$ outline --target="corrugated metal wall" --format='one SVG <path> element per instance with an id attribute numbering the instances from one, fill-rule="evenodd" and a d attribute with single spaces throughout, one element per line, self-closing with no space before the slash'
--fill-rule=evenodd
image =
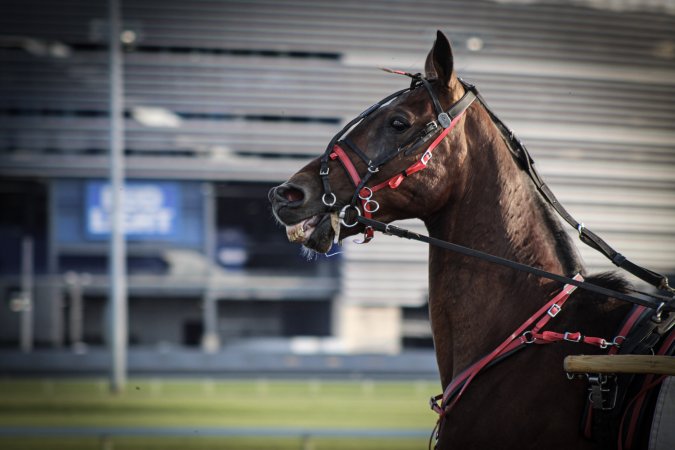
<path id="1" fill-rule="evenodd" d="M 618 12 L 575 6 L 575 2 L 439 1 L 214 1 L 140 0 L 124 2 L 124 24 L 137 35 L 125 55 L 128 169 L 129 176 L 224 180 L 282 180 L 320 151 L 340 125 L 378 99 L 406 84 L 404 80 L 375 70 L 376 65 L 420 71 L 438 27 L 453 40 L 457 72 L 480 88 L 487 100 L 528 146 L 548 183 L 574 215 L 633 260 L 659 271 L 675 273 L 675 16 L 651 12 Z M 89 176 L 106 173 L 106 106 L 105 2 L 76 0 L 53 2 L 9 0 L 0 5 L 0 172 L 4 175 L 57 176 Z M 412 305 L 424 301 L 426 288 L 426 248 L 382 236 L 365 247 L 346 246 L 343 297 L 363 303 L 393 302 Z M 180 127 L 150 128 L 134 120 L 135 107 L 162 107 L 180 116 Z M 592 270 L 610 268 L 601 256 L 583 248 L 582 253 Z M 52 46 L 53 40 L 69 46 L 69 55 Z"/>

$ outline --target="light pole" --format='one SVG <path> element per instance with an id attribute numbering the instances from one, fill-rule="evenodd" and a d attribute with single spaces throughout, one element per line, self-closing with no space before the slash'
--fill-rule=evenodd
<path id="1" fill-rule="evenodd" d="M 109 16 L 108 38 L 109 42 L 110 124 L 110 174 L 111 203 L 110 218 L 109 291 L 110 342 L 112 359 L 111 364 L 111 390 L 115 393 L 122 392 L 125 388 L 127 373 L 128 316 L 127 307 L 126 259 L 126 247 L 124 233 L 124 152 L 123 93 L 122 56 L 120 45 L 120 5 L 118 0 L 108 0 Z"/>

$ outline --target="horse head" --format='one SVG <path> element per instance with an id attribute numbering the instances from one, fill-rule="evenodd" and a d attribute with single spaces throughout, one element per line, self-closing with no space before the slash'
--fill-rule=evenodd
<path id="1" fill-rule="evenodd" d="M 373 216 L 385 222 L 414 217 L 424 218 L 445 205 L 458 190 L 462 179 L 461 168 L 467 153 L 462 131 L 449 132 L 461 119 L 461 114 L 472 102 L 453 70 L 452 52 L 447 38 L 439 31 L 435 42 L 427 57 L 424 76 L 395 72 L 411 77 L 410 87 L 397 92 L 375 104 L 349 123 L 331 140 L 325 153 L 302 168 L 284 183 L 270 190 L 269 197 L 275 217 L 285 226 L 289 240 L 321 253 L 327 252 L 334 241 L 362 232 L 368 237 L 368 230 L 355 219 L 357 215 Z"/>

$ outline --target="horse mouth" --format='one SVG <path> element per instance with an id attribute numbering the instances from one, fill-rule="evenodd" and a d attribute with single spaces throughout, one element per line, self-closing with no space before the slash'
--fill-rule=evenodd
<path id="1" fill-rule="evenodd" d="M 334 231 L 331 222 L 330 214 L 323 213 L 312 216 L 292 225 L 286 225 L 286 232 L 288 240 L 292 243 L 297 243 L 321 253 L 327 252 L 331 248 Z"/>
<path id="2" fill-rule="evenodd" d="M 321 219 L 321 215 L 315 215 L 300 222 L 293 225 L 287 225 L 286 228 L 287 237 L 290 242 L 295 243 L 304 244 L 314 231 Z"/>

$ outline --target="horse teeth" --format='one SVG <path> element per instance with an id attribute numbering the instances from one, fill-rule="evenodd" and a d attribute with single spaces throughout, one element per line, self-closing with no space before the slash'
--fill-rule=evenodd
<path id="1" fill-rule="evenodd" d="M 289 241 L 293 243 L 300 242 L 304 241 L 305 235 L 305 231 L 303 228 L 302 224 L 297 224 L 291 227 L 287 227 L 287 237 Z"/>

